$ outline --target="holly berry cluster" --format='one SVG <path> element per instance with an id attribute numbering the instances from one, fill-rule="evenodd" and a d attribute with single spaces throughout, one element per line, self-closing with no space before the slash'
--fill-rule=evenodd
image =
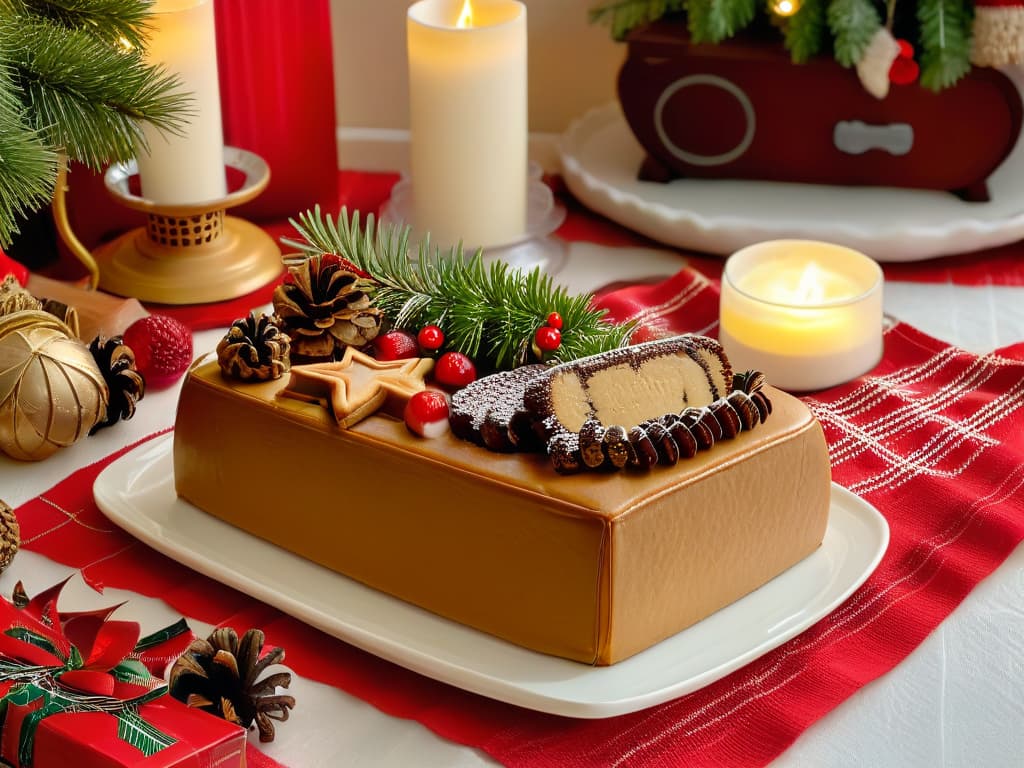
<path id="1" fill-rule="evenodd" d="M 475 362 L 464 353 L 453 350 L 441 352 L 445 344 L 445 334 L 438 325 L 431 324 L 423 327 L 414 335 L 407 330 L 392 329 L 376 337 L 372 342 L 375 358 L 387 361 L 416 357 L 438 355 L 432 375 L 434 383 L 449 392 L 464 388 L 478 377 Z M 413 395 L 405 410 L 405 421 L 410 430 L 421 436 L 434 437 L 447 430 L 448 404 L 444 393 L 434 390 L 427 390 Z M 557 350 L 561 344 L 562 316 L 557 312 L 551 312 L 534 334 L 532 349 L 537 358 L 544 359 L 545 354 Z"/>
<path id="2" fill-rule="evenodd" d="M 556 312 L 552 312 L 547 317 L 545 325 L 538 328 L 534 334 L 533 351 L 537 357 L 543 359 L 545 352 L 552 352 L 558 349 L 561 344 L 561 330 L 563 326 L 562 316 Z"/>

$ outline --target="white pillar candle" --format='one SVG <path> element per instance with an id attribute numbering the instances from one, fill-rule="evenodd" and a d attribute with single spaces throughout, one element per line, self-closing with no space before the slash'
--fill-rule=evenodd
<path id="1" fill-rule="evenodd" d="M 513 0 L 468 0 L 422 0 L 409 7 L 407 21 L 410 91 L 412 226 L 419 232 L 430 232 L 434 242 L 447 245 L 461 241 L 468 247 L 505 245 L 523 237 L 526 232 L 528 171 L 527 138 L 527 34 L 525 5 Z"/>
<path id="2" fill-rule="evenodd" d="M 161 64 L 170 72 L 178 75 L 182 83 L 182 90 L 191 94 L 190 111 L 182 135 L 163 133 L 146 123 L 143 128 L 149 151 L 139 148 L 137 157 L 143 198 L 162 204 L 190 204 L 220 199 L 226 196 L 227 190 L 223 153 L 224 149 L 217 64 L 213 0 L 157 0 L 152 7 L 151 28 L 148 40 L 147 62 Z"/>
<path id="3" fill-rule="evenodd" d="M 770 384 L 790 391 L 813 391 L 849 381 L 874 367 L 882 356 L 882 272 L 877 263 L 857 251 L 827 243 L 797 240 L 782 240 L 759 243 L 740 250 L 727 260 L 723 273 L 720 306 L 720 339 L 735 370 L 762 370 Z"/>

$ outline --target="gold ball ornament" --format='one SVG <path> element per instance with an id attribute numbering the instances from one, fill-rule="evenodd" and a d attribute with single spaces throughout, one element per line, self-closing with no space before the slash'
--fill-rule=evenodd
<path id="1" fill-rule="evenodd" d="M 93 426 L 105 416 L 109 394 L 104 378 L 86 345 L 74 337 L 69 327 L 52 315 L 38 310 L 26 310 L 0 317 L 0 450 L 15 459 L 33 461 L 42 459 L 88 435 Z"/>

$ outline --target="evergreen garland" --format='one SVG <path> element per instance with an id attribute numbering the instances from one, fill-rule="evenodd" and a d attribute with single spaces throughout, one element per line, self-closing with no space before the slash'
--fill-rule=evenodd
<path id="1" fill-rule="evenodd" d="M 15 96 L 9 73 L 0 61 L 0 245 L 8 244 L 16 231 L 18 219 L 43 206 L 51 197 L 55 182 L 57 156 L 45 144 L 36 132 L 25 128 L 25 110 L 19 99 Z"/>
<path id="2" fill-rule="evenodd" d="M 623 40 L 630 30 L 671 13 L 681 12 L 688 4 L 686 0 L 615 0 L 589 10 L 591 22 L 607 23 L 610 27 L 615 40 Z"/>
<path id="3" fill-rule="evenodd" d="M 952 85 L 970 70 L 969 56 L 970 20 L 968 11 L 963 0 L 917 0 L 917 16 L 921 29 L 921 83 L 924 87 L 938 90 Z"/>
<path id="4" fill-rule="evenodd" d="M 881 27 L 881 20 L 878 12 L 869 0 L 831 0 L 827 12 L 828 25 L 834 40 L 833 46 L 836 61 L 847 68 L 857 63 L 862 57 L 876 31 Z"/>
<path id="5" fill-rule="evenodd" d="M 188 113 L 189 95 L 181 93 L 178 78 L 145 63 L 143 56 L 151 0 L 0 0 L 0 247 L 10 244 L 20 216 L 43 206 L 52 196 L 56 175 L 57 152 L 97 170 L 108 162 L 129 160 L 144 141 L 140 124 L 146 121 L 169 133 L 179 130 Z"/>
<path id="6" fill-rule="evenodd" d="M 786 49 L 790 51 L 793 62 L 798 64 L 805 63 L 821 52 L 826 25 L 825 10 L 825 0 L 803 0 L 799 9 L 790 19 L 784 30 L 784 42 Z"/>
<path id="7" fill-rule="evenodd" d="M 394 327 L 416 331 L 429 324 L 439 325 L 445 333 L 445 348 L 460 351 L 473 358 L 479 368 L 498 370 L 514 368 L 529 362 L 534 334 L 552 311 L 562 315 L 561 345 L 549 358 L 558 362 L 584 357 L 626 345 L 634 325 L 615 325 L 603 320 L 604 312 L 590 309 L 590 295 L 571 296 L 537 268 L 525 274 L 498 260 L 485 264 L 480 250 L 467 259 L 459 247 L 444 254 L 425 239 L 414 258 L 409 256 L 409 227 L 375 226 L 373 214 L 367 216 L 365 227 L 361 227 L 358 210 L 350 217 L 343 207 L 336 222 L 317 207 L 290 221 L 302 240 L 282 239 L 283 243 L 309 255 L 332 253 L 345 258 L 375 281 L 374 300 Z"/>
<path id="8" fill-rule="evenodd" d="M 790 17 L 773 17 L 771 11 L 766 12 L 776 26 L 780 27 L 784 45 L 794 63 L 805 63 L 812 57 L 829 51 L 840 65 L 851 68 L 861 60 L 872 38 L 883 24 L 882 19 L 892 15 L 896 0 L 799 0 L 800 9 Z M 898 36 L 906 37 L 917 49 L 921 69 L 920 85 L 935 92 L 953 85 L 970 70 L 970 27 L 973 16 L 973 0 L 901 0 L 912 9 L 916 3 L 916 12 L 907 14 L 914 28 L 899 31 Z M 762 6 L 752 0 L 689 0 L 685 2 L 646 0 L 611 0 L 590 9 L 591 20 L 609 24 L 614 38 L 621 41 L 634 28 L 672 14 L 684 16 L 691 38 L 695 42 L 718 43 L 751 26 Z M 891 19 L 885 22 L 892 32 Z"/>

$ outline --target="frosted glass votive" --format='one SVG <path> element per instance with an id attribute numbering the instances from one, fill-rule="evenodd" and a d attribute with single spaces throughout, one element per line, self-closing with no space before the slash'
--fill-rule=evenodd
<path id="1" fill-rule="evenodd" d="M 720 339 L 735 371 L 761 370 L 771 385 L 790 391 L 815 391 L 850 381 L 874 367 L 882 356 L 883 298 L 883 275 L 878 263 L 858 251 L 830 243 L 802 240 L 777 240 L 755 244 L 739 250 L 728 259 L 724 267 L 720 303 Z"/>

